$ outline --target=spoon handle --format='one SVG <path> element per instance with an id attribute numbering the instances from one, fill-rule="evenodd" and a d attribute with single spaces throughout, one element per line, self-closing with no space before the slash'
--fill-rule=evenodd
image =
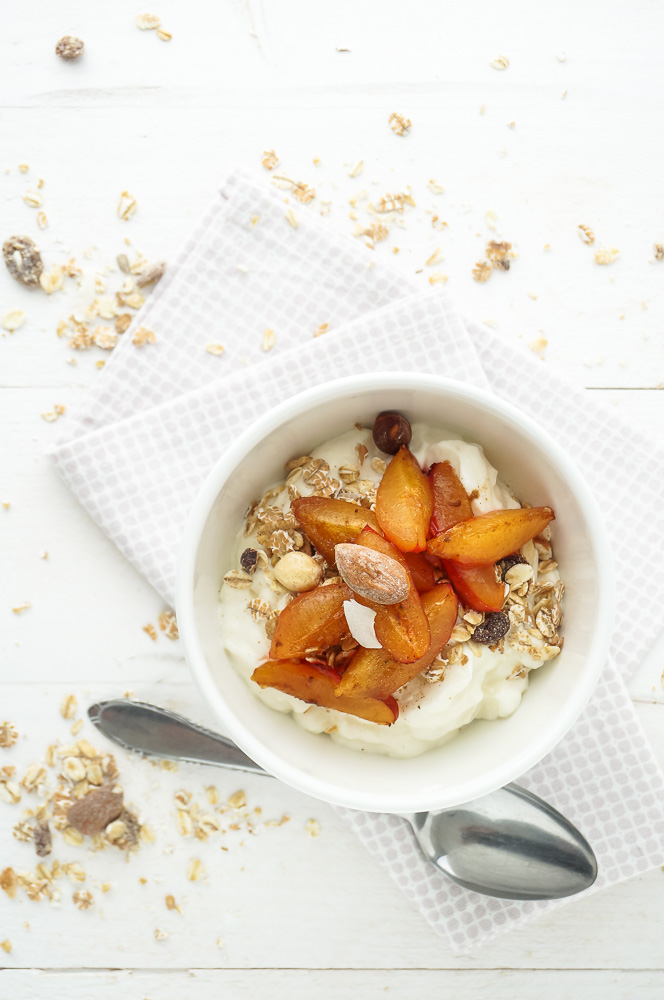
<path id="1" fill-rule="evenodd" d="M 98 730 L 108 738 L 126 749 L 158 757 L 212 765 L 263 774 L 267 773 L 242 752 L 230 739 L 210 731 L 176 714 L 150 704 L 122 699 L 116 699 L 93 704 L 88 710 L 89 717 Z"/>

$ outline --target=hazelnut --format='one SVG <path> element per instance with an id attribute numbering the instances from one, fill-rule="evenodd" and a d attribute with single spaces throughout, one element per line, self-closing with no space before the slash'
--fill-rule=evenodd
<path id="1" fill-rule="evenodd" d="M 395 411 L 383 411 L 376 416 L 373 427 L 373 439 L 378 449 L 387 454 L 396 455 L 402 446 L 408 446 L 412 437 L 411 425 L 405 417 Z"/>
<path id="2" fill-rule="evenodd" d="M 301 592 L 311 590 L 320 583 L 322 572 L 321 568 L 312 557 L 301 551 L 289 551 L 281 558 L 274 568 L 274 575 L 279 583 L 291 592 Z"/>

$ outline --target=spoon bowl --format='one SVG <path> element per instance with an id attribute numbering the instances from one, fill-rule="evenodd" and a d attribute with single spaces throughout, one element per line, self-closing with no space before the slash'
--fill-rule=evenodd
<path id="1" fill-rule="evenodd" d="M 425 857 L 444 875 L 463 887 L 481 894 L 521 900 L 538 900 L 560 898 L 578 893 L 592 885 L 597 875 L 597 863 L 590 845 L 576 828 L 551 806 L 526 789 L 511 784 L 471 802 L 437 812 L 422 812 L 404 817 L 410 824 Z M 195 724 L 174 713 L 146 703 L 118 699 L 94 704 L 88 710 L 89 718 L 101 733 L 127 750 L 155 756 L 264 774 L 268 774 L 227 738 Z"/>

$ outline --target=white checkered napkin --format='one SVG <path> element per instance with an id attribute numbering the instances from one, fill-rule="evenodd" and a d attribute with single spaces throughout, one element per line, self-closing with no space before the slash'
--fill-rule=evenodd
<path id="1" fill-rule="evenodd" d="M 137 349 L 127 336 L 75 417 L 54 456 L 65 479 L 102 528 L 168 600 L 172 600 L 175 561 L 183 518 L 198 487 L 227 442 L 263 409 L 309 385 L 354 371 L 390 369 L 435 371 L 487 386 L 528 412 L 560 440 L 581 468 L 607 514 L 620 582 L 620 599 L 612 655 L 623 676 L 633 669 L 661 625 L 664 579 L 653 565 L 652 553 L 661 551 L 664 528 L 659 492 L 664 476 L 663 451 L 533 359 L 512 348 L 488 329 L 462 323 L 441 293 L 412 297 L 412 281 L 386 263 L 368 269 L 366 252 L 340 236 L 303 207 L 297 231 L 286 224 L 282 197 L 234 176 L 140 315 L 140 323 L 155 329 L 157 344 Z M 554 752 L 522 779 L 523 783 L 564 811 L 589 836 L 600 861 L 600 877 L 592 892 L 664 861 L 664 783 L 616 669 L 610 664 L 584 716 Z M 466 950 L 563 902 L 541 904 L 508 902 L 480 897 L 450 884 L 423 860 L 407 825 L 399 818 L 339 810 L 420 910 L 457 950 Z M 261 331 L 268 326 L 277 332 L 277 347 L 266 356 L 260 352 Z M 207 341 L 222 340 L 228 353 L 218 359 L 204 353 Z M 634 483 L 638 483 L 639 510 L 648 513 L 648 530 L 634 513 Z M 313 328 L 326 321 L 332 329 L 313 341 Z M 262 219 L 252 230 L 250 218 L 258 213 Z"/>

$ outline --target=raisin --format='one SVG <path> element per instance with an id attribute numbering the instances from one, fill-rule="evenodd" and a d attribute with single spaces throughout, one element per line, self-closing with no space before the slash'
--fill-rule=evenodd
<path id="1" fill-rule="evenodd" d="M 241 567 L 246 573 L 253 574 L 255 571 L 257 566 L 258 554 L 256 550 L 252 548 L 248 548 L 243 551 L 240 560 Z"/>
<path id="2" fill-rule="evenodd" d="M 505 573 L 515 565 L 528 563 L 527 561 L 520 553 L 515 553 L 505 557 L 499 561 L 499 565 L 503 581 L 505 576 Z"/>
<path id="3" fill-rule="evenodd" d="M 52 837 L 49 825 L 47 821 L 43 821 L 36 824 L 34 831 L 34 838 L 36 854 L 40 857 L 45 857 L 51 853 L 52 849 Z"/>
<path id="4" fill-rule="evenodd" d="M 92 835 L 102 831 L 111 822 L 119 817 L 123 810 L 123 793 L 114 791 L 114 785 L 108 784 L 90 792 L 70 806 L 67 814 L 68 822 L 80 832 L 85 835 Z"/>
<path id="5" fill-rule="evenodd" d="M 510 625 L 510 621 L 508 615 L 503 612 L 495 612 L 486 614 L 485 620 L 476 627 L 473 632 L 471 637 L 473 641 L 486 645 L 492 645 L 500 640 L 509 631 Z"/>
<path id="6" fill-rule="evenodd" d="M 412 437 L 411 425 L 405 417 L 393 411 L 383 411 L 376 416 L 373 427 L 373 439 L 378 449 L 388 454 L 395 455 L 402 446 L 408 446 Z"/>
<path id="7" fill-rule="evenodd" d="M 18 281 L 28 286 L 38 286 L 40 277 L 43 271 L 43 264 L 41 255 L 33 240 L 26 236 L 11 236 L 4 242 L 2 251 L 5 263 L 10 275 Z"/>

